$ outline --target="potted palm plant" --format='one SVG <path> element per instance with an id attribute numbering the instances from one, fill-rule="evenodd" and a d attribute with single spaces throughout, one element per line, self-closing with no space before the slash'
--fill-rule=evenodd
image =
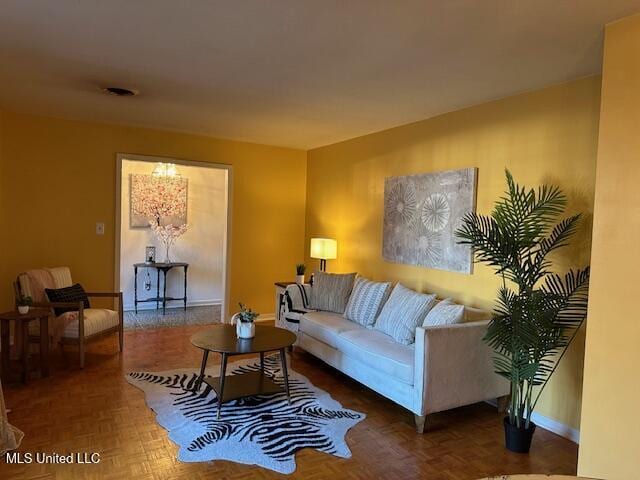
<path id="1" fill-rule="evenodd" d="M 494 351 L 495 372 L 509 381 L 511 397 L 504 423 L 506 445 L 509 450 L 522 453 L 528 453 L 536 426 L 530 419 L 543 390 L 586 317 L 588 297 L 589 266 L 560 275 L 552 271 L 553 263 L 549 257 L 552 252 L 567 246 L 580 221 L 580 214 L 560 219 L 566 207 L 566 197 L 558 187 L 544 185 L 535 190 L 525 188 L 516 184 L 510 172 L 506 170 L 507 192 L 497 203 L 489 217 L 469 212 L 464 218 L 462 226 L 455 232 L 460 244 L 470 245 L 475 253 L 475 261 L 491 265 L 502 279 L 495 306 L 484 340 Z"/>
<path id="2" fill-rule="evenodd" d="M 305 278 L 304 276 L 306 271 L 306 266 L 303 264 L 297 264 L 296 267 L 296 283 L 301 285 L 304 284 Z"/>

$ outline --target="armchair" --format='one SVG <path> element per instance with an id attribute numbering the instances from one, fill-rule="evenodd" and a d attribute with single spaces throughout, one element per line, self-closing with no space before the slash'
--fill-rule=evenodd
<path id="1" fill-rule="evenodd" d="M 119 351 L 123 351 L 123 309 L 122 292 L 86 292 L 88 297 L 104 297 L 117 299 L 117 310 L 98 308 L 84 308 L 83 302 L 49 302 L 45 293 L 44 288 L 63 288 L 73 285 L 70 269 L 66 267 L 55 267 L 28 271 L 20 274 L 14 284 L 14 288 L 17 298 L 21 295 L 33 297 L 34 305 L 51 309 L 51 317 L 55 319 L 49 333 L 51 337 L 62 345 L 69 344 L 78 345 L 80 367 L 84 369 L 85 361 L 85 349 L 87 344 L 113 333 L 119 333 Z M 39 341 L 39 326 L 36 321 L 29 328 L 29 340 Z M 74 311 L 55 316 L 54 308 L 71 307 Z"/>

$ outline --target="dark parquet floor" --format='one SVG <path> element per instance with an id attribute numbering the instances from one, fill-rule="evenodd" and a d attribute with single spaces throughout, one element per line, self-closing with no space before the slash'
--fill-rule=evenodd
<path id="1" fill-rule="evenodd" d="M 200 353 L 189 344 L 189 337 L 204 326 L 185 326 L 126 331 L 124 354 L 118 355 L 115 336 L 89 346 L 85 370 L 78 369 L 75 351 L 53 352 L 50 378 L 34 378 L 27 386 L 16 384 L 3 385 L 11 422 L 26 433 L 19 452 L 99 452 L 101 463 L 93 465 L 8 465 L 0 461 L 0 479 L 185 479 L 264 479 L 281 477 L 271 471 L 224 461 L 209 463 L 182 463 L 176 460 L 177 447 L 167 438 L 167 432 L 156 423 L 153 412 L 146 406 L 143 392 L 129 385 L 124 378 L 125 373 L 134 370 L 160 371 L 174 368 L 199 367 Z M 415 432 L 412 415 L 404 409 L 338 372 L 310 355 L 298 350 L 293 354 L 292 366 L 319 387 L 327 391 L 344 406 L 367 414 L 367 418 L 348 433 L 347 440 L 353 455 L 351 459 L 341 459 L 311 450 L 304 450 L 297 454 L 297 471 L 287 478 L 322 479 L 386 479 L 473 480 L 492 475 L 522 473 L 576 474 L 577 444 L 539 428 L 530 455 L 521 455 L 508 452 L 503 447 L 501 416 L 491 405 L 477 404 L 434 415 L 430 430 L 421 436 Z"/>

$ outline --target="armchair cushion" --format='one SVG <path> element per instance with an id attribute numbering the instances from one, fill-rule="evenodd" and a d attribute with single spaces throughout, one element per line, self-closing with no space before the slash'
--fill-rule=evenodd
<path id="1" fill-rule="evenodd" d="M 89 299 L 84 289 L 80 284 L 77 283 L 73 285 L 66 287 L 53 289 L 45 288 L 45 294 L 50 302 L 82 302 L 85 309 L 90 309 L 90 304 Z M 57 317 L 66 312 L 76 310 L 72 307 L 56 307 L 54 310 Z"/>
<path id="2" fill-rule="evenodd" d="M 92 308 L 84 309 L 84 336 L 87 337 L 96 334 L 113 327 L 119 325 L 119 316 L 117 311 L 105 309 Z M 73 312 L 69 311 L 64 313 L 55 319 L 55 322 L 64 324 L 64 328 L 61 335 L 62 338 L 72 338 L 76 339 L 79 337 L 78 312 Z M 39 322 L 30 322 L 29 331 L 29 335 L 39 335 Z"/>

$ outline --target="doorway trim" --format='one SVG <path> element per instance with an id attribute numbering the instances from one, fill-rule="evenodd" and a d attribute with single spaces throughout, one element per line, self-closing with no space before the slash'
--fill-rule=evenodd
<path id="1" fill-rule="evenodd" d="M 121 203 L 122 187 L 122 160 L 129 160 L 152 163 L 172 163 L 179 165 L 219 169 L 226 171 L 226 231 L 223 252 L 224 257 L 222 281 L 223 285 L 223 291 L 221 311 L 221 322 L 226 323 L 229 319 L 230 280 L 231 238 L 232 226 L 233 166 L 229 164 L 191 160 L 170 157 L 120 153 L 116 153 L 116 203 L 115 208 L 116 212 L 115 231 L 115 268 L 114 283 L 115 291 L 120 291 L 121 228 Z"/>

